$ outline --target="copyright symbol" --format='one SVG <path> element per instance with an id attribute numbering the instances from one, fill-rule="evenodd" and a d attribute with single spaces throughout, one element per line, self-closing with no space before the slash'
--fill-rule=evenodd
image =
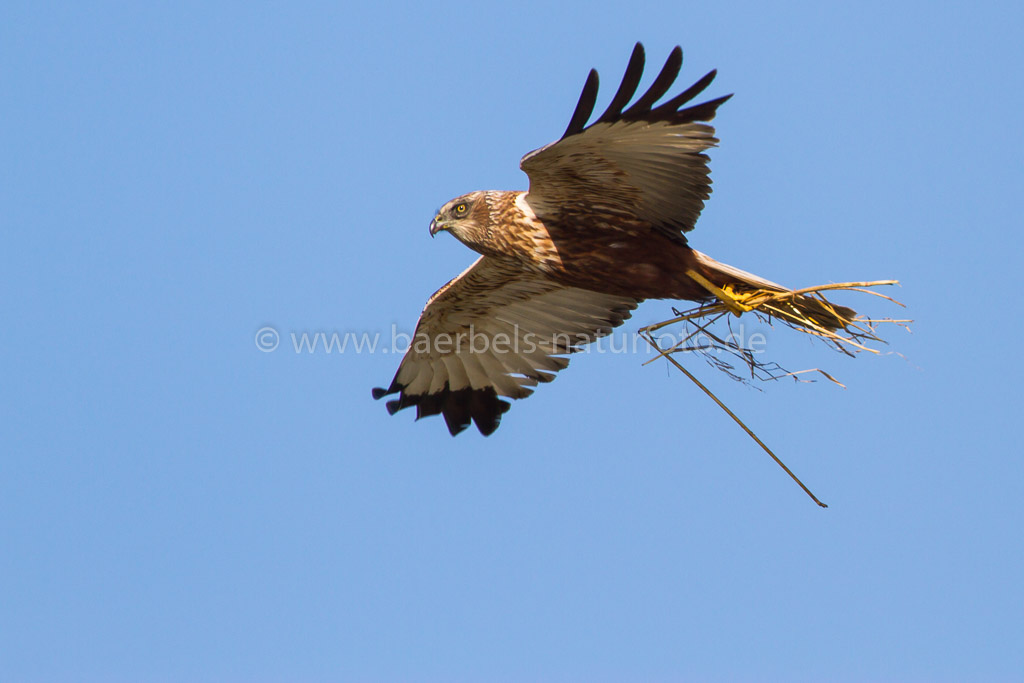
<path id="1" fill-rule="evenodd" d="M 255 343 L 257 348 L 261 351 L 267 353 L 274 351 L 279 346 L 279 334 L 273 327 L 267 326 L 258 330 L 255 335 Z"/>

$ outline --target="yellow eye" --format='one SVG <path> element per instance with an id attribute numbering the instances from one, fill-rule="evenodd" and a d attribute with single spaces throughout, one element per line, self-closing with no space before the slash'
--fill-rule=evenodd
<path id="1" fill-rule="evenodd" d="M 455 207 L 455 213 L 460 215 L 466 213 L 467 209 L 467 205 L 465 203 L 461 203 Z"/>

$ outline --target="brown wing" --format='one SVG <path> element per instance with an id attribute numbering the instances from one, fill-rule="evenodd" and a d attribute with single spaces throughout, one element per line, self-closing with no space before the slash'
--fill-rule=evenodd
<path id="1" fill-rule="evenodd" d="M 711 83 L 717 72 L 711 71 L 687 90 L 658 106 L 652 106 L 669 90 L 679 72 L 683 53 L 677 45 L 651 87 L 629 109 L 625 108 L 635 93 L 645 65 L 643 46 L 637 42 L 619 88 L 605 112 L 591 126 L 585 126 L 594 109 L 598 85 L 598 72 L 591 70 L 570 123 L 561 139 L 524 156 L 520 164 L 531 180 L 526 200 L 540 217 L 556 219 L 565 212 L 618 214 L 640 219 L 675 238 L 685 241 L 680 232 L 692 230 L 710 192 L 708 157 L 701 152 L 717 144 L 713 128 L 703 123 L 714 118 L 717 107 L 732 95 L 680 110 Z"/>
<path id="2" fill-rule="evenodd" d="M 439 290 L 428 301 L 417 323 L 414 339 L 388 389 L 373 389 L 374 399 L 398 392 L 399 397 L 386 403 L 390 413 L 416 405 L 417 419 L 442 413 L 453 436 L 474 422 L 483 435 L 493 433 L 510 404 L 498 397 L 519 399 L 530 395 L 537 383 L 551 381 L 569 362 L 563 356 L 604 335 L 630 317 L 638 302 L 633 299 L 559 285 L 534 273 L 525 272 L 514 263 L 483 256 L 468 269 Z"/>

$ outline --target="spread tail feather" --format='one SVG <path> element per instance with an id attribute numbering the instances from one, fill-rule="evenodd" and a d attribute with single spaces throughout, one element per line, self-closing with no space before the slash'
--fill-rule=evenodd
<path id="1" fill-rule="evenodd" d="M 843 329 L 855 319 L 857 313 L 850 308 L 829 303 L 824 303 L 820 298 L 798 295 L 787 302 L 793 311 L 772 312 L 794 323 L 805 326 L 808 320 L 816 325 L 832 331 Z M 742 293 L 758 290 L 766 290 L 774 292 L 790 292 L 790 289 L 730 265 L 719 262 L 707 255 L 693 250 L 709 281 L 719 288 L 730 288 L 737 292 Z"/>

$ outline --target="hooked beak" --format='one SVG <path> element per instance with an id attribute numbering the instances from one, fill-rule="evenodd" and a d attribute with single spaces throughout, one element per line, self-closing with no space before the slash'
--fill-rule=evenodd
<path id="1" fill-rule="evenodd" d="M 445 226 L 441 223 L 437 221 L 441 216 L 436 216 L 430 223 L 429 230 L 431 237 L 435 237 L 436 233 L 445 229 Z"/>

